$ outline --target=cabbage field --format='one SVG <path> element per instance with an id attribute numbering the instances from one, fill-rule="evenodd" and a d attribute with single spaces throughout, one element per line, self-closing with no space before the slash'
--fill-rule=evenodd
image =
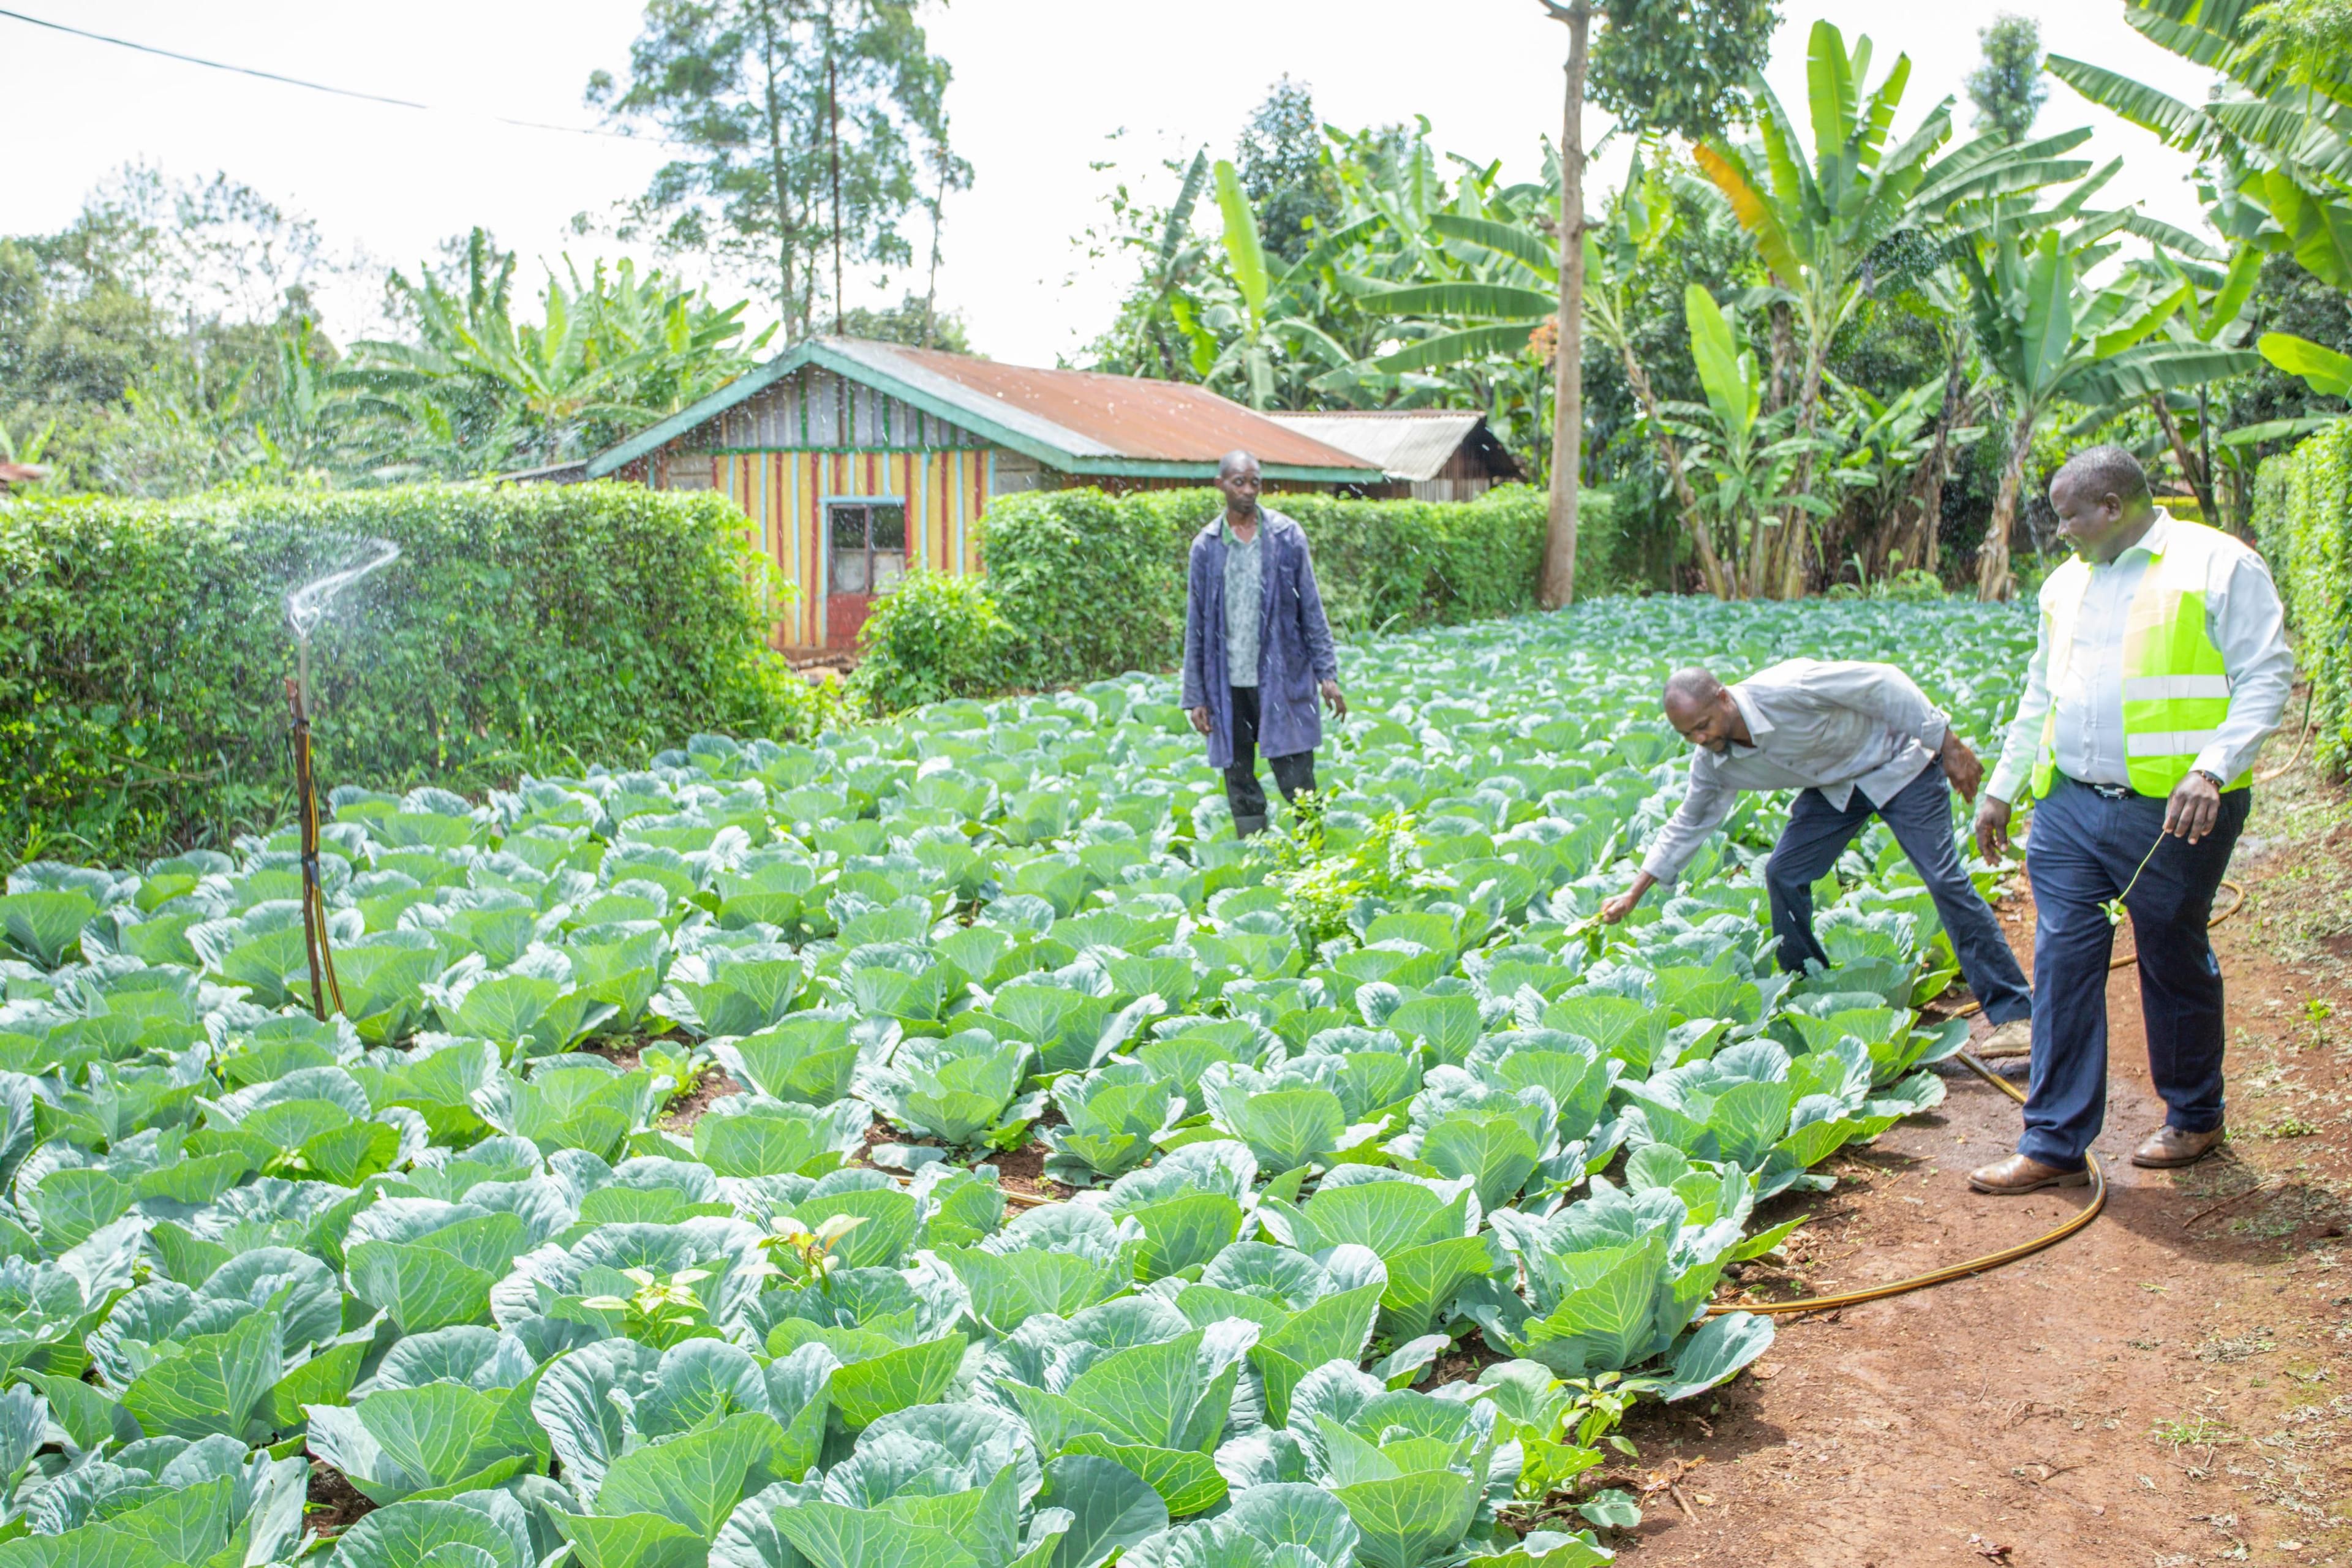
<path id="1" fill-rule="evenodd" d="M 1325 743 L 1325 805 L 1296 832 L 1241 846 L 1167 679 L 1138 676 L 1051 696 L 940 706 L 801 746 L 699 736 L 648 771 L 534 779 L 488 800 L 336 791 L 324 861 L 341 1013 L 311 1016 L 293 831 L 119 871 L 33 863 L 7 879 L 0 1026 L 0 1568 L 256 1567 L 310 1554 L 352 1568 L 1097 1568 L 1117 1555 L 1138 1568 L 1570 1568 L 1610 1556 L 1586 1521 L 1622 1521 L 1604 1437 L 1628 1397 L 1684 1398 L 1731 1377 L 1770 1342 L 1764 1317 L 1705 1313 L 1730 1266 L 1778 1242 L 1752 1215 L 1836 1152 L 1935 1103 L 1962 1026 L 1918 1027 L 1912 1006 L 1952 978 L 1931 906 L 1880 827 L 1846 857 L 1820 922 L 1836 967 L 1792 984 L 1772 971 L 1758 871 L 1780 805 L 1750 798 L 1678 891 L 1614 929 L 1591 918 L 1680 795 L 1685 757 L 1654 696 L 1669 665 L 1702 659 L 1732 675 L 1796 653 L 1899 660 L 1982 742 L 2015 698 L 2032 626 L 2012 607 L 1855 602 L 1753 607 L 1653 598 L 1380 641 L 1343 651 L 1354 713 Z"/>

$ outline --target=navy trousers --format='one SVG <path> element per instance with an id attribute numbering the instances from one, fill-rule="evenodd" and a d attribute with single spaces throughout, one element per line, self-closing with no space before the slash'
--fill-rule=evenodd
<path id="1" fill-rule="evenodd" d="M 2251 805 L 2251 789 L 2225 792 L 2213 832 L 2197 843 L 2162 834 L 2166 800 L 2136 795 L 2113 799 L 2062 775 L 2032 816 L 2026 862 L 2037 911 L 2032 1072 L 2020 1152 L 2048 1165 L 2077 1170 L 2104 1124 L 2107 1067 L 2107 979 L 2115 931 L 2102 902 L 2123 896 L 2132 922 L 2152 1080 L 2168 1108 L 2167 1122 L 2186 1131 L 2210 1131 L 2223 1120 L 2224 984 L 2206 931 L 2213 900 Z"/>
<path id="2" fill-rule="evenodd" d="M 1223 771 L 1224 789 L 1239 837 L 1248 837 L 1265 827 L 1268 804 L 1256 773 L 1258 730 L 1260 719 L 1259 689 L 1253 687 L 1230 687 L 1232 763 Z M 1266 758 L 1278 787 L 1286 801 L 1316 788 L 1315 756 L 1312 751 Z"/>
<path id="3" fill-rule="evenodd" d="M 1954 948 L 1963 976 L 1990 1021 L 1998 1025 L 2033 1015 L 2032 993 L 1991 911 L 1969 878 L 1955 847 L 1948 784 L 1938 763 L 1931 762 L 1917 778 L 1877 808 L 1856 788 L 1845 809 L 1837 809 L 1815 788 L 1798 794 L 1789 821 L 1766 867 L 1766 883 L 1780 967 L 1801 975 L 1808 962 L 1829 963 L 1812 931 L 1812 887 L 1875 815 L 1884 819 L 1928 889 Z"/>

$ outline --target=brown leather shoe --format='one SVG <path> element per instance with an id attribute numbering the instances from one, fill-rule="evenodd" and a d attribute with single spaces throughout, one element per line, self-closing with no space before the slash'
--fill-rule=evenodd
<path id="1" fill-rule="evenodd" d="M 2049 1165 L 2018 1152 L 1973 1171 L 1968 1181 L 1972 1190 L 1996 1195 L 2019 1195 L 2048 1188 L 2080 1186 L 2088 1184 L 2087 1170 L 2067 1170 Z"/>
<path id="2" fill-rule="evenodd" d="M 2135 1150 L 2130 1160 L 2135 1166 L 2155 1169 L 2168 1169 L 2189 1166 L 2214 1152 L 2223 1142 L 2226 1133 L 2221 1126 L 2201 1132 L 2188 1131 L 2168 1125 L 2159 1128 Z"/>
<path id="3" fill-rule="evenodd" d="M 2031 1057 L 2032 1027 L 2030 1019 L 2017 1019 L 1996 1026 L 1982 1044 L 1975 1047 L 1973 1053 L 1979 1060 L 1989 1062 Z"/>

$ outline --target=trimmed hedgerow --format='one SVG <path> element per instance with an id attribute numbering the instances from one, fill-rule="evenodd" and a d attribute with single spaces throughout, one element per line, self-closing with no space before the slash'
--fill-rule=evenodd
<path id="1" fill-rule="evenodd" d="M 2261 546 L 2273 565 L 2291 619 L 2301 634 L 2300 661 L 2312 684 L 2312 719 L 2317 726 L 2315 751 L 2320 763 L 2340 771 L 2352 762 L 2352 419 L 2309 437 L 2290 452 L 2267 460 L 2260 469 L 2254 522 Z"/>
<path id="2" fill-rule="evenodd" d="M 397 787 L 428 779 L 463 791 L 589 758 L 616 767 L 637 764 L 698 730 L 790 736 L 808 721 L 814 698 L 766 648 L 773 586 L 743 542 L 743 516 L 722 500 L 605 484 L 502 489 L 429 485 L 342 494 L 258 490 L 170 504 L 68 498 L 0 510 L 0 859 L 56 855 L 120 863 L 172 848 L 213 843 L 284 816 L 289 794 L 284 683 L 295 662 L 282 602 L 291 586 L 351 561 L 367 538 L 398 544 L 402 559 L 351 591 L 313 639 L 320 781 Z"/>
<path id="3" fill-rule="evenodd" d="M 1223 504 L 1213 489 L 1155 490 L 1114 497 L 1088 488 L 1005 497 L 990 505 L 984 554 L 991 593 L 1011 626 L 1005 663 L 1006 684 L 1041 689 L 1137 669 L 1170 668 L 1181 658 L 1186 552 L 1195 533 Z M 1531 488 L 1509 485 L 1467 503 L 1352 500 L 1319 494 L 1271 495 L 1267 504 L 1297 521 L 1308 536 L 1328 614 L 1340 637 L 1507 615 L 1532 606 L 1546 525 L 1546 497 Z M 1612 538 L 1607 492 L 1586 491 L 1582 521 L 1591 543 Z M 1580 572 L 1580 588 L 1601 587 L 1591 572 Z"/>

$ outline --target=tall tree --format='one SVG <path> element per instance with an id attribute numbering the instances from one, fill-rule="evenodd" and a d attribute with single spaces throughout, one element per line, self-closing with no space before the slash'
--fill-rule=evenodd
<path id="1" fill-rule="evenodd" d="M 2050 91 L 2043 77 L 2039 26 L 2033 19 L 2005 13 L 1979 32 L 1981 63 L 1967 77 L 1967 90 L 1977 110 L 1974 128 L 2011 144 L 2024 141 Z"/>
<path id="2" fill-rule="evenodd" d="M 686 150 L 658 171 L 633 211 L 670 248 L 714 252 L 740 268 L 774 300 L 789 336 L 804 336 L 817 321 L 819 294 L 830 280 L 837 315 L 840 263 L 911 266 L 914 252 L 906 228 L 910 214 L 934 213 L 941 194 L 969 184 L 971 169 L 950 150 L 942 98 L 951 72 L 944 58 L 930 53 L 919 16 L 924 0 L 649 0 L 624 81 L 601 69 L 591 77 L 586 100 L 625 126 L 647 125 Z"/>
<path id="3" fill-rule="evenodd" d="M 1764 63 L 1778 16 L 1774 0 L 1683 0 L 1672 5 L 1637 0 L 1540 0 L 1549 15 L 1566 25 L 1570 35 L 1560 143 L 1558 295 L 1559 343 L 1556 354 L 1549 526 L 1538 598 L 1547 608 L 1562 606 L 1573 599 L 1582 429 L 1582 345 L 1585 281 L 1582 116 L 1589 76 L 1596 102 L 1637 133 L 1675 132 L 1695 141 L 1747 114 L 1751 83 Z M 1596 41 L 1591 27 L 1597 12 L 1606 24 Z"/>
<path id="4" fill-rule="evenodd" d="M 1234 161 L 1241 188 L 1256 216 L 1265 250 L 1272 261 L 1284 267 L 1301 258 L 1339 207 L 1333 175 L 1324 156 L 1323 139 L 1309 85 L 1284 77 L 1272 87 L 1241 133 Z"/>

